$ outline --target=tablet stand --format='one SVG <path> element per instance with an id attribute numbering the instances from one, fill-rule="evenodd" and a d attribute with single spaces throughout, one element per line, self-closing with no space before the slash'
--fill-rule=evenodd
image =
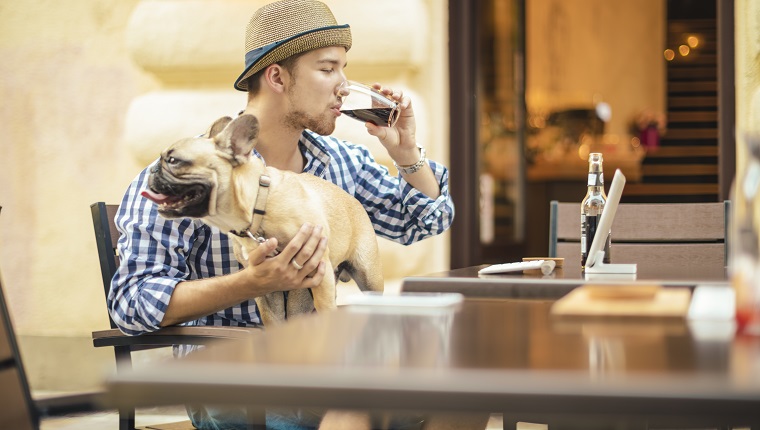
<path id="1" fill-rule="evenodd" d="M 637 274 L 637 264 L 603 264 L 604 251 L 597 251 L 596 257 L 591 266 L 585 266 L 585 274 Z"/>

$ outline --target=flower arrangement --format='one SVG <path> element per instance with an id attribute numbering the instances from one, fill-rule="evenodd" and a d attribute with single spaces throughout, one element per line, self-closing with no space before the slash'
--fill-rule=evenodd
<path id="1" fill-rule="evenodd" d="M 659 146 L 660 140 L 660 136 L 664 134 L 666 130 L 666 120 L 665 115 L 648 110 L 644 110 L 634 117 L 630 125 L 630 132 L 648 152 L 656 151 Z"/>
<path id="2" fill-rule="evenodd" d="M 643 131 L 653 129 L 657 131 L 659 135 L 663 135 L 666 130 L 666 119 L 665 115 L 648 110 L 642 111 L 634 117 L 630 124 L 630 131 L 632 135 L 636 136 L 640 135 Z"/>

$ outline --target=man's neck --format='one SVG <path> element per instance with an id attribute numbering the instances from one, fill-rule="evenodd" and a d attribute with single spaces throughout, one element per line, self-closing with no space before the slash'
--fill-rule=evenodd
<path id="1" fill-rule="evenodd" d="M 287 127 L 282 120 L 281 116 L 275 110 L 258 108 L 254 103 L 249 103 L 243 113 L 256 116 L 259 121 L 259 133 L 256 149 L 263 157 L 267 165 L 278 169 L 299 172 L 303 172 L 304 162 L 303 157 L 298 147 L 299 140 L 303 131 Z"/>

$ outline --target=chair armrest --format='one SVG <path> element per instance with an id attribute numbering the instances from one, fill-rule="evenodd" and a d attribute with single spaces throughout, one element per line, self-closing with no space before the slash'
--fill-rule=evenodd
<path id="1" fill-rule="evenodd" d="M 255 327 L 232 327 L 210 326 L 174 326 L 164 328 L 157 331 L 134 336 L 127 335 L 116 329 L 101 330 L 92 332 L 93 343 L 94 347 L 112 346 L 168 346 L 177 344 L 198 345 L 204 345 L 220 339 L 235 339 L 246 338 L 261 330 Z"/>
<path id="2" fill-rule="evenodd" d="M 103 406 L 105 403 L 105 393 L 101 391 L 88 391 L 78 393 L 48 396 L 33 399 L 33 402 L 39 416 L 46 417 L 61 416 L 76 413 L 82 413 L 108 409 Z"/>

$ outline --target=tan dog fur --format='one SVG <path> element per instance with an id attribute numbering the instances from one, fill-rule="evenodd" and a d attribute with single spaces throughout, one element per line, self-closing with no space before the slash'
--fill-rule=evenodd
<path id="1" fill-rule="evenodd" d="M 360 203 L 338 186 L 310 174 L 299 174 L 266 166 L 252 151 L 257 142 L 258 122 L 253 115 L 243 115 L 233 120 L 228 117 L 221 118 L 213 124 L 207 136 L 183 139 L 173 144 L 163 152 L 149 179 L 150 192 L 142 194 L 159 204 L 159 213 L 166 218 L 196 217 L 224 232 L 245 230 L 251 223 L 261 175 L 267 174 L 271 179 L 262 227 L 265 237 L 277 239 L 280 248 L 284 247 L 306 222 L 323 227 L 323 235 L 329 239 L 323 259 L 326 264 L 326 273 L 319 287 L 312 289 L 313 302 L 308 290 L 292 290 L 288 294 L 286 303 L 282 291 L 255 298 L 265 326 L 311 310 L 322 311 L 336 309 L 336 269 L 343 264 L 362 290 L 383 291 L 383 278 L 376 237 L 368 215 Z M 238 262 L 247 267 L 247 253 L 259 244 L 255 240 L 230 234 Z"/>

